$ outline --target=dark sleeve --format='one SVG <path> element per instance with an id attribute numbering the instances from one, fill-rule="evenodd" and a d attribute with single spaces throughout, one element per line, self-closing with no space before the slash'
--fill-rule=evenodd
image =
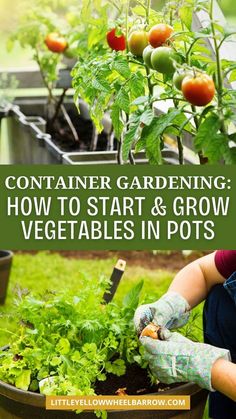
<path id="1" fill-rule="evenodd" d="M 236 250 L 218 250 L 216 253 L 215 257 L 215 261 L 216 267 L 219 272 L 223 277 L 227 279 L 228 278 L 235 272 L 236 272 Z"/>

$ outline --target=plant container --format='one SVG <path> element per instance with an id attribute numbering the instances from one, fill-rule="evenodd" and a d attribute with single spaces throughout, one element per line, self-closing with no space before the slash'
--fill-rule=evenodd
<path id="1" fill-rule="evenodd" d="M 113 164 L 111 165 L 117 164 L 117 151 L 109 151 L 105 152 L 97 152 L 89 153 L 85 152 L 79 153 L 74 152 L 70 153 L 65 153 L 62 158 L 62 163 L 69 165 L 106 165 Z M 179 165 L 178 155 L 177 151 L 173 148 L 167 145 L 163 150 L 162 153 L 163 160 L 165 164 L 174 165 Z M 145 152 L 140 152 L 133 155 L 135 164 L 148 164 L 148 160 L 146 157 Z M 185 164 L 193 164 L 194 160 L 189 157 L 185 159 Z"/>
<path id="2" fill-rule="evenodd" d="M 74 412 L 61 410 L 55 411 L 45 409 L 45 397 L 44 395 L 23 391 L 1 381 L 0 382 L 0 418 L 5 419 L 74 419 L 78 418 L 85 419 L 96 419 L 94 412 L 90 411 L 84 412 L 78 415 Z M 127 410 L 119 411 L 108 411 L 108 419 L 165 419 L 169 418 L 188 419 L 202 419 L 208 394 L 206 390 L 201 389 L 195 384 L 191 383 L 180 385 L 170 390 L 163 391 L 158 395 L 189 395 L 191 398 L 191 411 L 177 411 L 173 410 L 169 411 L 164 410 L 148 411 Z"/>
<path id="3" fill-rule="evenodd" d="M 67 138 L 69 134 L 65 130 L 66 123 L 61 120 L 58 123 L 58 131 L 48 133 L 45 116 L 47 100 L 44 96 L 40 98 L 24 99 L 18 99 L 12 107 L 6 122 L 6 136 L 4 146 L 1 146 L 2 151 L 1 164 L 60 164 L 64 153 L 72 151 L 81 151 L 106 150 L 106 148 L 113 148 L 114 140 L 112 136 L 112 128 L 108 118 L 105 115 L 103 120 L 104 130 L 102 134 L 98 135 L 90 118 L 87 105 L 81 101 L 79 103 L 80 114 L 73 103 L 72 98 L 67 98 L 65 102 L 65 107 L 68 113 L 69 113 L 80 139 L 79 143 Z"/>
<path id="4" fill-rule="evenodd" d="M 5 250 L 0 250 L 0 305 L 3 305 L 5 302 L 9 280 L 12 262 L 13 257 L 13 253 L 11 251 Z"/>

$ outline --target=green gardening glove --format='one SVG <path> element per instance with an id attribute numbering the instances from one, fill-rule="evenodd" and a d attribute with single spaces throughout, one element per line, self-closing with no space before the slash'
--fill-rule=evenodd
<path id="1" fill-rule="evenodd" d="M 190 312 L 190 307 L 187 301 L 181 295 L 176 292 L 169 291 L 165 294 L 157 301 L 151 304 L 141 305 L 136 311 L 134 317 L 134 324 L 139 335 L 147 325 L 152 322 L 156 325 L 166 327 L 169 329 L 177 328 L 181 327 L 186 324 L 189 318 Z"/>
<path id="2" fill-rule="evenodd" d="M 213 365 L 217 359 L 222 358 L 230 361 L 230 352 L 224 349 L 218 348 L 202 343 L 195 343 L 179 334 L 180 333 L 172 333 L 163 328 L 161 338 L 166 340 L 155 340 L 148 337 L 143 337 L 139 339 L 145 350 L 145 359 L 148 361 L 151 372 L 158 378 L 158 380 L 166 384 L 181 382 L 193 382 L 197 384 L 201 387 L 209 390 L 214 391 L 211 384 L 211 370 Z"/>

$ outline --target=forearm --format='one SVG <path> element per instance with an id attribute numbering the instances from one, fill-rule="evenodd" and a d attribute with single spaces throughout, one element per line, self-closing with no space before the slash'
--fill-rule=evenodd
<path id="1" fill-rule="evenodd" d="M 211 288 L 215 285 L 219 283 L 223 283 L 225 279 L 220 275 L 216 268 L 214 259 L 216 254 L 212 253 L 199 259 L 188 265 L 179 272 L 174 279 L 169 289 L 171 291 L 177 292 L 185 298 L 188 302 L 191 308 L 196 306 L 206 298 Z"/>
<path id="2" fill-rule="evenodd" d="M 216 390 L 222 393 L 231 399 L 235 401 L 236 401 L 236 365 L 231 362 L 227 361 L 223 359 L 218 359 L 215 363 L 212 368 L 212 387 Z"/>

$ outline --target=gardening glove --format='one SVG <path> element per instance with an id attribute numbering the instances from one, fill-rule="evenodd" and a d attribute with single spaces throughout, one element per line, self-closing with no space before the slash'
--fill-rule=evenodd
<path id="1" fill-rule="evenodd" d="M 138 307 L 135 313 L 134 318 L 134 324 L 139 335 L 147 325 L 152 322 L 159 326 L 166 327 L 169 329 L 178 328 L 184 326 L 188 322 L 190 314 L 190 307 L 187 301 L 181 295 L 176 292 L 172 292 L 170 291 L 165 294 L 157 301 L 152 304 L 148 304 Z"/>
<path id="2" fill-rule="evenodd" d="M 144 358 L 148 361 L 151 372 L 158 378 L 158 380 L 166 384 L 181 382 L 193 382 L 197 384 L 201 387 L 213 391 L 211 380 L 211 371 L 213 365 L 219 357 L 230 361 L 230 352 L 227 350 L 211 346 L 207 344 L 199 343 L 195 343 L 179 334 L 180 333 L 173 333 L 163 328 L 160 338 L 165 340 L 157 340 L 147 337 L 141 337 L 140 340 L 145 349 L 145 353 Z"/>

